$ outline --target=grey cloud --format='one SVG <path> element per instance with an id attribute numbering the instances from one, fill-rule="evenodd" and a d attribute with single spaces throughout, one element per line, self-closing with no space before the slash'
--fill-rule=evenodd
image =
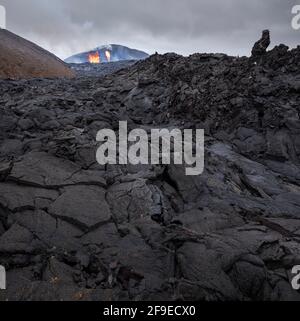
<path id="1" fill-rule="evenodd" d="M 273 44 L 284 43 L 291 46 L 296 46 L 300 39 L 300 32 L 291 29 L 291 8 L 299 1 L 291 0 L 195 0 L 95 0 L 0 0 L 0 4 L 6 5 L 8 29 L 39 44 L 63 58 L 69 55 L 108 43 L 119 43 L 147 51 L 151 53 L 157 51 L 162 53 L 172 51 L 187 55 L 196 52 L 224 52 L 235 55 L 242 55 L 249 54 L 252 44 L 260 35 L 261 30 L 267 28 L 271 29 Z"/>

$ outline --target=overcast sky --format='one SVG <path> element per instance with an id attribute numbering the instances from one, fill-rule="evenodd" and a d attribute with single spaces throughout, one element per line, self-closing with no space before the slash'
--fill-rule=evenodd
<path id="1" fill-rule="evenodd" d="M 120 44 L 152 53 L 176 52 L 185 55 L 197 52 L 223 52 L 234 55 L 248 55 L 254 42 L 259 38 L 263 29 L 271 29 L 272 46 L 280 43 L 284 43 L 292 47 L 300 44 L 300 31 L 293 30 L 291 26 L 292 15 L 291 10 L 295 4 L 300 4 L 300 0 L 131 0 L 0 0 L 0 4 L 5 6 L 7 11 L 7 29 L 16 33 L 38 44 L 64 59 L 73 54 L 91 49 L 104 44 Z"/>

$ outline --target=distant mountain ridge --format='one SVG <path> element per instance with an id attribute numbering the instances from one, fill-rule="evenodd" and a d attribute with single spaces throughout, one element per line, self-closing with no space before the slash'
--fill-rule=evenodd
<path id="1" fill-rule="evenodd" d="M 96 63 L 103 63 L 119 61 L 130 60 L 140 60 L 148 58 L 149 56 L 147 53 L 139 50 L 130 48 L 125 46 L 114 44 L 106 45 L 96 47 L 95 49 L 81 53 L 73 55 L 65 60 L 66 63 L 89 63 L 87 62 Z"/>

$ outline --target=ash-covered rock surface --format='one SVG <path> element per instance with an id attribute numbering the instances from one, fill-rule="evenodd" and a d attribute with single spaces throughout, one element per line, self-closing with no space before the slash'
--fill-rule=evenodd
<path id="1" fill-rule="evenodd" d="M 128 68 L 104 77 L 88 77 L 66 80 L 0 81 L 0 263 L 7 268 L 7 290 L 0 292 L 1 300 L 300 300 L 300 294 L 291 287 L 291 268 L 300 263 L 300 120 L 300 47 L 290 50 L 282 45 L 258 57 L 237 58 L 219 54 L 196 54 L 186 58 L 175 54 L 155 55 Z M 117 129 L 119 120 L 127 120 L 130 128 L 205 128 L 205 172 L 199 176 L 186 176 L 183 166 L 99 166 L 96 161 L 96 132 L 104 128 Z"/>

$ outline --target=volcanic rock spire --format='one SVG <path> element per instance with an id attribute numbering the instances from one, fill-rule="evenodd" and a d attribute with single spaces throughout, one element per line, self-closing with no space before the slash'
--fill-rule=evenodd
<path id="1" fill-rule="evenodd" d="M 261 39 L 254 44 L 252 51 L 252 57 L 257 57 L 261 56 L 265 53 L 271 42 L 270 39 L 270 32 L 269 30 L 265 30 L 262 32 L 262 36 Z"/>

